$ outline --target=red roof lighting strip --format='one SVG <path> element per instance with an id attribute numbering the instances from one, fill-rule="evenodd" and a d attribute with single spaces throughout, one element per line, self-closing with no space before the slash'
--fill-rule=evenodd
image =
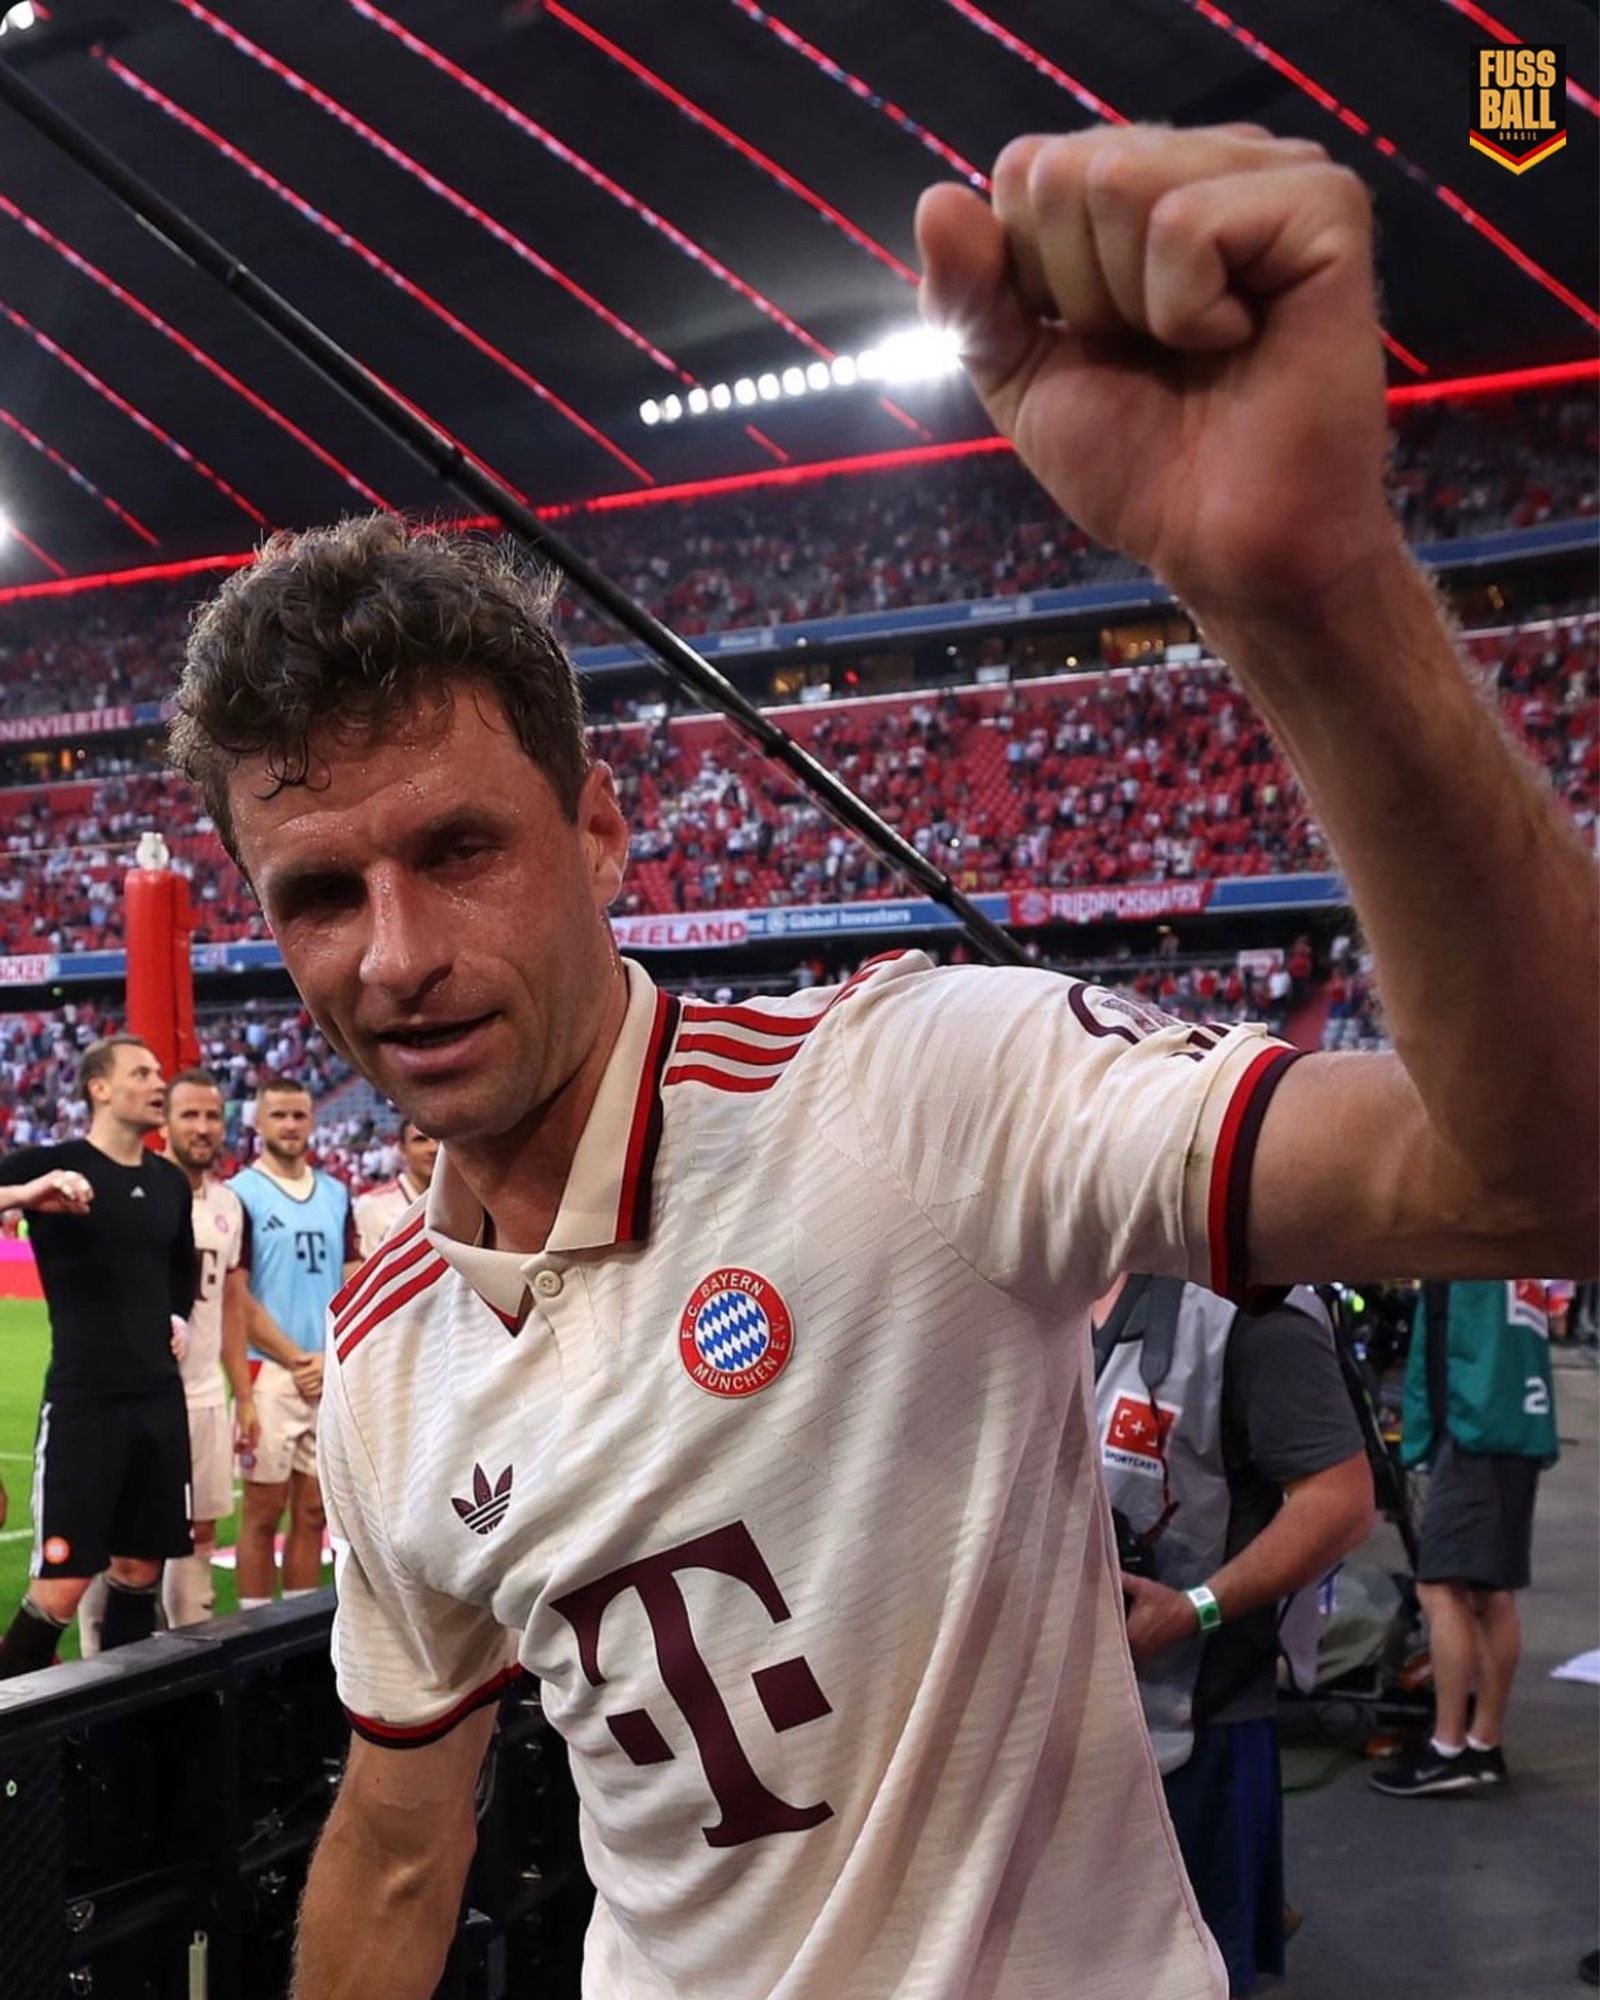
<path id="1" fill-rule="evenodd" d="M 345 244 L 395 281 L 406 283 L 393 268 L 371 254 L 360 241 L 239 148 L 107 52 L 97 48 L 98 59 L 119 80 L 212 145 L 263 186 L 296 209 L 304 218 Z M 526 260 L 645 355 L 684 383 L 692 383 L 694 378 L 623 317 L 606 306 L 582 285 L 526 244 Z M 426 297 L 419 285 L 413 289 L 419 299 Z"/>
<path id="2" fill-rule="evenodd" d="M 344 0 L 358 16 L 399 43 L 405 50 L 460 86 L 498 116 L 624 207 L 818 358 L 832 363 L 836 354 L 775 303 L 682 230 L 545 127 L 368 0 Z M 926 436 L 914 419 L 884 398 L 879 402 L 904 425 Z M 179 4 L 194 11 L 198 0 L 179 0 Z"/>
<path id="3" fill-rule="evenodd" d="M 119 502 L 107 494 L 78 467 L 59 452 L 4 406 L 0 406 L 0 422 L 65 475 L 77 487 L 129 528 L 137 537 L 152 547 L 160 547 L 157 535 Z"/>
<path id="4" fill-rule="evenodd" d="M 220 153 L 223 157 L 407 296 L 562 416 L 583 426 L 585 422 L 560 396 L 417 283 L 404 275 L 345 227 L 337 223 L 244 152 L 117 59 L 101 51 L 100 61 L 119 82 Z M 652 476 L 618 448 L 611 453 L 647 483 Z M 426 419 L 462 450 L 467 450 L 435 417 Z"/>
<path id="5" fill-rule="evenodd" d="M 581 501 L 548 504 L 537 509 L 540 519 L 569 520 L 591 514 L 640 509 L 739 492 L 812 483 L 826 478 L 855 476 L 1012 452 L 1008 438 L 987 434 L 977 438 L 829 460 L 639 490 L 630 489 Z M 1474 401 L 1600 380 L 1600 358 L 1390 388 L 1385 399 L 1391 409 L 1438 401 Z M 0 605 L 22 599 L 65 596 L 105 587 L 137 587 L 245 567 L 256 558 L 249 550 L 69 578 L 65 582 L 0 588 Z M 461 530 L 496 527 L 487 516 L 453 522 Z"/>
<path id="6" fill-rule="evenodd" d="M 270 526 L 267 516 L 197 455 L 103 380 L 98 374 L 13 307 L 0 300 L 0 316 L 30 339 L 38 348 L 62 364 L 99 396 L 172 455 L 202 477 L 258 526 Z"/>
<path id="7" fill-rule="evenodd" d="M 14 540 L 43 566 L 52 572 L 55 577 L 64 579 L 68 576 L 65 567 L 48 554 L 39 544 L 27 536 L 25 532 L 12 523 L 9 529 L 9 538 Z M 20 589 L 27 590 L 26 585 Z"/>
<path id="8" fill-rule="evenodd" d="M 945 4 L 1075 98 L 1080 105 L 1097 117 L 1118 125 L 1126 125 L 1133 121 L 1046 57 L 1042 53 L 973 4 L 973 0 L 945 0 Z M 1426 364 L 1385 330 L 1380 331 L 1385 348 L 1414 373 L 1424 375 L 1429 372 Z"/>
<path id="9" fill-rule="evenodd" d="M 782 44 L 885 117 L 978 190 L 987 194 L 990 184 L 988 175 L 892 100 L 884 97 L 863 79 L 753 0 L 730 0 L 742 15 L 777 38 Z"/>
<path id="10" fill-rule="evenodd" d="M 580 37 L 703 130 L 707 131 L 762 173 L 794 196 L 904 282 L 915 286 L 920 274 L 767 153 L 737 133 L 639 59 L 555 0 L 543 0 L 543 14 Z"/>
<path id="11" fill-rule="evenodd" d="M 389 510 L 393 505 L 303 429 L 109 275 L 0 192 L 0 211 L 36 240 L 50 248 L 74 270 L 84 276 L 172 344 L 320 462 L 372 508 Z"/>
<path id="12" fill-rule="evenodd" d="M 230 26 L 196 0 L 177 0 L 178 6 L 236 50 L 312 103 L 393 165 L 486 231 L 493 239 L 543 275 L 553 276 L 556 268 L 521 238 L 296 70 Z M 537 384 L 533 391 L 569 423 L 639 479 L 648 484 L 653 476 L 614 440 L 545 385 Z M 675 373 L 675 364 L 631 329 L 626 336 L 662 366 Z M 611 321 L 614 317 L 595 300 L 591 304 Z M 619 329 L 628 324 L 617 319 Z"/>
<path id="13" fill-rule="evenodd" d="M 1248 29 L 1238 24 L 1213 0 L 1181 0 L 1185 5 L 1228 35 L 1256 59 L 1272 68 L 1343 124 L 1363 138 L 1418 185 L 1426 189 L 1514 265 L 1585 322 L 1593 330 L 1600 331 L 1600 314 L 1445 184 L 1436 181 L 1391 140 L 1376 131 L 1369 122 Z"/>
<path id="14" fill-rule="evenodd" d="M 996 41 L 1051 82 L 1069 94 L 1094 117 L 1113 124 L 1124 125 L 1132 121 L 1078 79 L 1047 58 L 1036 48 L 969 0 L 945 0 L 945 4 L 982 33 Z"/>
<path id="15" fill-rule="evenodd" d="M 1491 15 L 1474 0 L 1443 0 L 1445 4 L 1506 46 L 1526 46 L 1524 39 Z M 1600 116 L 1600 100 L 1576 83 L 1569 72 L 1566 84 L 1567 97 L 1592 115 Z"/>

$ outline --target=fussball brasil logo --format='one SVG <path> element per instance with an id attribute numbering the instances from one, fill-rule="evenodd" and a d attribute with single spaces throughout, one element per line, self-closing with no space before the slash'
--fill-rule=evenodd
<path id="1" fill-rule="evenodd" d="M 1553 155 L 1566 145 L 1566 51 L 1564 46 L 1506 46 L 1491 44 L 1473 49 L 1470 145 L 1518 176 Z"/>

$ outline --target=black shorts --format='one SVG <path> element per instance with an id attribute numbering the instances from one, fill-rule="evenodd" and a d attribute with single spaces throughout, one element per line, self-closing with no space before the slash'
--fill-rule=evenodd
<path id="1" fill-rule="evenodd" d="M 1420 1583 L 1454 1582 L 1491 1590 L 1522 1590 L 1530 1582 L 1532 1526 L 1540 1466 L 1537 1460 L 1512 1455 L 1467 1453 L 1446 1437 L 1434 1460 L 1422 1525 L 1416 1575 Z"/>
<path id="2" fill-rule="evenodd" d="M 179 1383 L 169 1390 L 121 1399 L 48 1401 L 42 1406 L 36 1447 L 33 1495 L 34 1529 L 31 1574 L 37 1577 L 91 1578 L 106 1568 L 112 1556 L 157 1561 L 191 1554 L 189 1437 L 185 1399 Z"/>

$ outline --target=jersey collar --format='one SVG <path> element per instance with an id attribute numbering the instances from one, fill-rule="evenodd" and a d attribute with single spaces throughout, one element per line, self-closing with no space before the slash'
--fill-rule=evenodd
<path id="1" fill-rule="evenodd" d="M 661 1081 L 679 1020 L 679 1002 L 656 988 L 639 963 L 623 960 L 629 991 L 625 1016 L 574 1156 L 559 1210 L 544 1250 L 532 1256 L 484 1247 L 484 1215 L 449 1167 L 448 1148 L 443 1149 L 427 1198 L 425 1232 L 440 1254 L 504 1320 L 519 1320 L 524 1308 L 528 1273 L 550 1258 L 644 1241 L 649 1234 L 654 1166 L 662 1128 Z"/>

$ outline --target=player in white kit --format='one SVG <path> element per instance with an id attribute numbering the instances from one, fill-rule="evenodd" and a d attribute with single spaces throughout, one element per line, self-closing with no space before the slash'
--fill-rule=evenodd
<path id="1" fill-rule="evenodd" d="M 1089 1390 L 1088 1307 L 1122 1267 L 1192 1277 L 1225 1294 L 1374 1267 L 1448 1275 L 1568 1268 L 1590 1255 L 1600 1196 L 1526 1110 L 1558 1093 L 1592 1133 L 1600 1081 L 1594 869 L 1545 784 L 1507 747 L 1399 539 L 1382 487 L 1387 431 L 1366 195 L 1316 147 L 1233 127 L 1019 140 L 996 163 L 993 207 L 967 188 L 939 188 L 918 216 L 932 309 L 954 329 L 988 410 L 1073 521 L 1149 566 L 1188 603 L 1288 745 L 1378 954 L 1398 1055 L 1295 1055 L 1257 1029 L 1193 1029 L 1066 978 L 893 959 L 843 987 L 745 1007 L 679 1006 L 619 957 L 604 913 L 621 888 L 628 838 L 608 769 L 588 761 L 575 682 L 538 595 L 493 554 L 378 516 L 271 542 L 192 628 L 173 747 L 256 889 L 296 984 L 331 1041 L 445 1148 L 428 1200 L 336 1298 L 320 1460 L 340 1557 L 335 1666 L 358 1736 L 303 1901 L 296 2000 L 427 2000 L 452 1937 L 474 1840 L 474 1789 L 501 1689 L 526 1669 L 570 1747 L 597 1906 L 584 1969 L 593 2000 L 1219 2000 L 1226 1978 L 1183 1879 L 1132 1675 Z"/>
<path id="2" fill-rule="evenodd" d="M 221 1088 L 206 1071 L 183 1071 L 169 1083 L 164 1127 L 168 1154 L 190 1182 L 198 1275 L 182 1368 L 191 1442 L 193 1555 L 166 1564 L 162 1601 L 171 1627 L 204 1622 L 213 1610 L 212 1562 L 218 1521 L 233 1511 L 235 1441 L 253 1450 L 259 1431 L 247 1358 L 248 1284 L 245 1266 L 249 1221 L 236 1194 L 211 1172 L 221 1153 L 226 1132 Z"/>
<path id="3" fill-rule="evenodd" d="M 439 1147 L 437 1140 L 426 1134 L 410 1118 L 401 1122 L 398 1140 L 403 1165 L 396 1177 L 369 1190 L 354 1202 L 354 1216 L 359 1252 L 363 1259 L 373 1255 L 413 1205 L 426 1193 L 431 1183 Z"/>

